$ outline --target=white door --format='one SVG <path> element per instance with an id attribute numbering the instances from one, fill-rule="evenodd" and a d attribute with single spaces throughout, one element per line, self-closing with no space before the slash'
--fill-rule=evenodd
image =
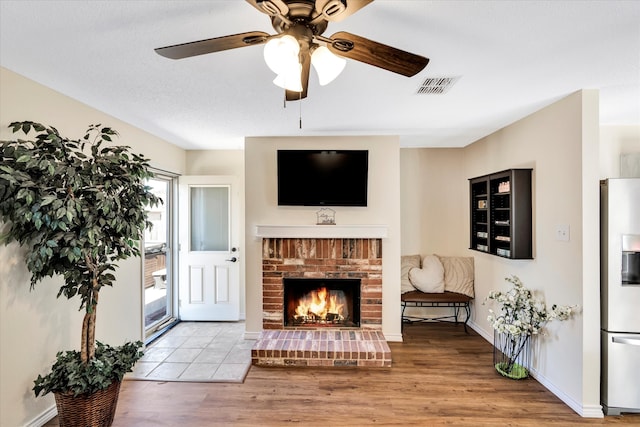
<path id="1" fill-rule="evenodd" d="M 239 320 L 239 222 L 236 218 L 239 213 L 239 197 L 235 178 L 226 176 L 185 176 L 179 178 L 179 203 L 180 207 L 179 224 L 179 315 L 181 320 L 200 321 L 228 321 Z"/>

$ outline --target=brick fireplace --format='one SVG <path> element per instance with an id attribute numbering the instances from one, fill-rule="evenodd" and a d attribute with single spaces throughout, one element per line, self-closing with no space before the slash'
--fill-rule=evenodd
<path id="1" fill-rule="evenodd" d="M 282 329 L 284 325 L 284 279 L 291 278 L 326 279 L 360 279 L 360 317 L 361 327 L 365 329 L 382 329 L 382 239 L 339 239 L 307 238 L 303 239 L 291 238 L 264 238 L 263 243 L 262 271 L 263 281 L 263 329 Z"/>
<path id="2" fill-rule="evenodd" d="M 327 366 L 370 366 L 391 367 L 391 353 L 382 332 L 382 238 L 351 238 L 313 237 L 307 238 L 279 237 L 264 237 L 262 244 L 263 331 L 252 351 L 253 365 Z M 358 279 L 360 284 L 359 327 L 310 327 L 285 325 L 284 284 L 285 279 L 324 279 L 328 281 L 335 279 Z"/>

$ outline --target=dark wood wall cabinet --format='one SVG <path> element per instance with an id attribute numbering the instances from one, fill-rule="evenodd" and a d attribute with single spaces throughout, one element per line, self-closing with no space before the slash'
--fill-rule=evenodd
<path id="1" fill-rule="evenodd" d="M 470 179 L 470 249 L 510 259 L 532 259 L 532 190 L 531 181 L 532 169 L 511 169 Z"/>

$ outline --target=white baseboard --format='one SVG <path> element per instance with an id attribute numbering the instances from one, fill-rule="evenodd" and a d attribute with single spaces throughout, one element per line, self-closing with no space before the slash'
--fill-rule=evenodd
<path id="1" fill-rule="evenodd" d="M 582 411 L 578 412 L 582 417 L 589 418 L 604 418 L 604 416 L 603 409 L 601 405 L 583 405 L 582 407 Z"/>
<path id="2" fill-rule="evenodd" d="M 470 327 L 475 331 L 487 341 L 493 345 L 493 332 L 490 333 L 482 329 L 479 325 L 472 321 L 469 321 L 466 325 Z"/>
<path id="3" fill-rule="evenodd" d="M 257 340 L 259 337 L 261 332 L 260 331 L 256 332 L 245 331 L 243 336 L 245 340 Z"/>
<path id="4" fill-rule="evenodd" d="M 384 336 L 387 342 L 403 342 L 403 339 L 402 334 L 386 334 L 385 332 Z"/>
<path id="5" fill-rule="evenodd" d="M 583 405 L 561 390 L 545 377 L 535 370 L 531 369 L 531 376 L 552 393 L 578 414 L 585 418 L 603 418 L 604 414 L 601 405 Z M 481 328 L 475 323 L 471 321 L 467 324 L 486 340 L 493 345 L 493 332 L 489 333 Z"/>
<path id="6" fill-rule="evenodd" d="M 588 418 L 604 418 L 604 414 L 601 405 L 584 405 L 562 391 L 546 378 L 534 369 L 530 369 L 531 376 L 537 380 L 541 384 L 560 399 L 568 406 L 578 414 L 583 417 Z"/>
<path id="7" fill-rule="evenodd" d="M 27 427 L 40 427 L 44 425 L 51 420 L 57 415 L 57 410 L 55 405 L 53 405 L 31 421 L 24 426 Z"/>

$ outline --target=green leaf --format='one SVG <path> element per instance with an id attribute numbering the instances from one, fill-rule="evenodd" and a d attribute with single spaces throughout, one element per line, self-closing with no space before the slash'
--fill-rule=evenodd
<path id="1" fill-rule="evenodd" d="M 86 364 L 82 362 L 80 352 L 76 351 L 59 352 L 56 356 L 56 360 L 50 373 L 43 377 L 40 374 L 34 382 L 33 390 L 36 396 L 53 392 L 65 392 L 72 391 L 74 395 L 91 394 L 97 391 L 105 389 L 115 381 L 121 381 L 127 372 L 131 372 L 136 362 L 143 356 L 141 341 L 128 342 L 119 347 L 112 347 L 96 341 L 95 359 Z"/>
<path id="2" fill-rule="evenodd" d="M 0 174 L 0 179 L 3 179 L 14 185 L 18 183 L 18 182 L 14 177 L 12 174 Z"/>
<path id="3" fill-rule="evenodd" d="M 55 195 L 47 195 L 46 197 L 45 195 L 40 203 L 41 208 L 42 207 L 50 204 L 57 199 Z"/>

